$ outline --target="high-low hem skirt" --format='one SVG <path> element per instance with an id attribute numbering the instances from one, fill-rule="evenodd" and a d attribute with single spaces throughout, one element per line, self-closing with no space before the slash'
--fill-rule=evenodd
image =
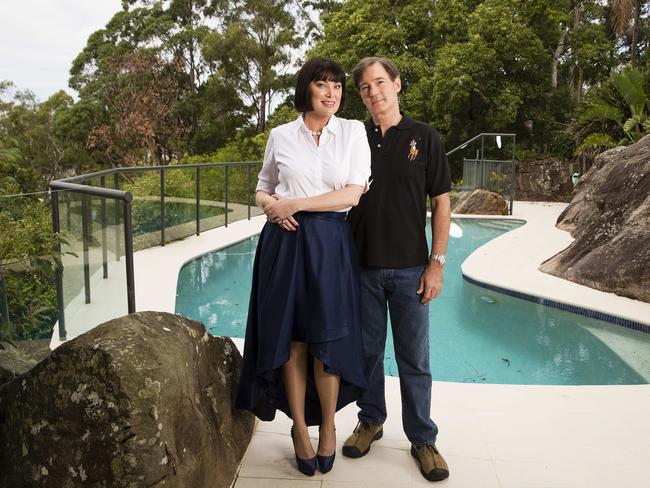
<path id="1" fill-rule="evenodd" d="M 337 405 L 337 410 L 358 399 L 366 385 L 363 367 L 360 322 L 360 294 L 359 273 L 354 246 L 344 212 L 301 212 L 293 216 L 300 224 L 297 232 L 284 231 L 278 225 L 267 223 L 261 232 L 255 257 L 242 369 L 236 407 L 249 410 L 262 420 L 274 420 L 277 408 L 291 417 L 283 383 L 282 366 L 289 360 L 291 341 L 304 342 L 308 347 L 308 373 L 305 407 L 305 418 L 308 425 L 319 425 L 321 421 L 321 410 L 313 373 L 313 357 L 323 362 L 326 372 L 340 376 L 341 380 Z"/>

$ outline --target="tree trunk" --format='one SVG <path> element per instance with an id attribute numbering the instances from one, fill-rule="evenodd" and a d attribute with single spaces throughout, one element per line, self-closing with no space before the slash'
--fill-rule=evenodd
<path id="1" fill-rule="evenodd" d="M 563 31 L 560 38 L 557 46 L 552 56 L 551 63 L 551 93 L 553 94 L 557 91 L 558 83 L 558 76 L 557 71 L 559 59 L 562 54 L 564 47 L 565 39 L 569 29 L 568 25 Z"/>
<path id="2" fill-rule="evenodd" d="M 633 21 L 632 31 L 631 48 L 630 46 L 631 54 L 631 63 L 633 66 L 637 64 L 637 59 L 638 27 L 640 19 L 641 1 L 637 0 L 635 7 L 635 15 Z"/>
<path id="3" fill-rule="evenodd" d="M 577 91 L 576 93 L 577 97 L 577 103 L 581 102 L 582 98 L 583 80 L 583 70 L 582 66 L 578 66 L 578 70 Z"/>
<path id="4" fill-rule="evenodd" d="M 263 90 L 260 97 L 259 106 L 259 111 L 257 127 L 257 133 L 261 133 L 265 131 L 266 105 L 267 93 Z"/>

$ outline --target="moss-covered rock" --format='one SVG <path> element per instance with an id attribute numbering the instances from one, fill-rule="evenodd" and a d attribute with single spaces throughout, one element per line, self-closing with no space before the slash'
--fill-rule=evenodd
<path id="1" fill-rule="evenodd" d="M 84 486 L 165 486 L 210 487 L 230 485 L 252 435 L 254 419 L 251 414 L 234 409 L 234 401 L 242 358 L 230 338 L 212 337 L 201 324 L 167 313 L 143 312 L 110 321 L 62 345 L 30 371 L 2 387 L 0 401 L 0 486 L 44 486 L 61 487 Z"/>

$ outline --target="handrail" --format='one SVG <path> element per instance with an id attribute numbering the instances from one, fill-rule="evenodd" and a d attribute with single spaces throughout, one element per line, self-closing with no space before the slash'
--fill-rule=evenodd
<path id="1" fill-rule="evenodd" d="M 134 199 L 130 192 L 106 188 L 89 186 L 90 185 L 82 185 L 74 183 L 70 183 L 65 180 L 55 180 L 50 183 L 50 188 L 56 190 L 67 190 L 88 195 L 119 200 L 129 203 Z"/>
<path id="2" fill-rule="evenodd" d="M 455 148 L 445 154 L 448 156 L 461 149 L 464 149 L 467 145 L 481 137 L 488 136 L 497 136 L 512 137 L 516 137 L 516 134 L 512 133 L 481 133 L 468 140 L 461 144 Z"/>
<path id="3" fill-rule="evenodd" d="M 106 170 L 99 171 L 82 175 L 78 175 L 57 180 L 57 182 L 71 182 L 82 181 L 103 176 L 114 174 L 128 173 L 148 171 L 173 170 L 204 168 L 210 168 L 224 166 L 247 166 L 255 164 L 259 164 L 259 161 L 249 161 L 245 162 L 225 162 L 203 163 L 182 164 L 170 165 L 144 166 L 134 166 L 113 168 Z"/>

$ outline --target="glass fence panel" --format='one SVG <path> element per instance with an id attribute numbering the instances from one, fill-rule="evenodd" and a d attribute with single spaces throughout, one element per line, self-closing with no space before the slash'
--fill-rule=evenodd
<path id="1" fill-rule="evenodd" d="M 164 207 L 165 225 L 165 242 L 169 242 L 187 237 L 196 234 L 196 216 L 197 204 L 196 181 L 196 170 L 192 168 L 185 168 L 181 166 L 172 166 L 164 171 L 165 203 Z"/>
<path id="2" fill-rule="evenodd" d="M 232 222 L 232 205 L 230 201 L 226 210 L 226 190 L 225 186 L 226 178 L 226 169 L 225 165 L 220 165 L 216 167 L 200 168 L 200 210 L 201 214 L 200 225 L 201 232 L 216 228 L 225 225 L 226 221 L 226 212 L 228 211 L 228 222 Z M 229 185 L 231 185 L 233 167 L 228 169 Z"/>
<path id="3" fill-rule="evenodd" d="M 472 191 L 476 189 L 485 189 L 499 194 L 505 198 L 510 207 L 515 191 L 515 175 L 516 163 L 514 156 L 515 138 L 510 134 L 492 134 L 479 137 L 474 140 L 463 145 L 449 157 L 450 167 L 455 168 L 462 167 L 462 178 L 457 186 L 458 191 Z"/>
<path id="4" fill-rule="evenodd" d="M 247 185 L 248 190 L 246 195 L 241 194 L 237 196 L 242 202 L 250 205 L 250 218 L 264 214 L 263 210 L 257 207 L 255 200 L 256 187 L 258 179 L 258 175 L 262 167 L 262 162 L 257 163 L 253 163 L 246 168 L 243 168 L 242 171 L 250 172 L 250 186 Z"/>
<path id="5" fill-rule="evenodd" d="M 131 203 L 132 211 L 132 230 L 134 251 L 145 249 L 153 246 L 160 245 L 162 241 L 161 228 L 160 181 L 160 174 L 156 171 L 143 170 L 120 173 L 120 190 L 132 192 L 133 198 Z"/>
<path id="6" fill-rule="evenodd" d="M 49 349 L 49 344 L 57 319 L 55 275 L 57 253 L 56 248 L 56 240 L 52 232 L 50 202 L 48 192 L 42 192 L 32 195 L 16 195 L 17 187 L 8 179 L 0 185 L 0 340 L 10 340 L 24 357 L 38 360 L 42 358 L 40 352 L 46 353 Z"/>
<path id="7" fill-rule="evenodd" d="M 128 313 L 125 260 L 123 259 L 124 235 L 122 202 L 114 200 L 66 191 L 59 193 L 59 210 L 62 236 L 65 242 L 62 246 L 64 319 L 65 323 L 66 338 L 70 339 L 102 323 Z M 99 186 L 100 182 L 91 181 L 84 183 Z"/>

